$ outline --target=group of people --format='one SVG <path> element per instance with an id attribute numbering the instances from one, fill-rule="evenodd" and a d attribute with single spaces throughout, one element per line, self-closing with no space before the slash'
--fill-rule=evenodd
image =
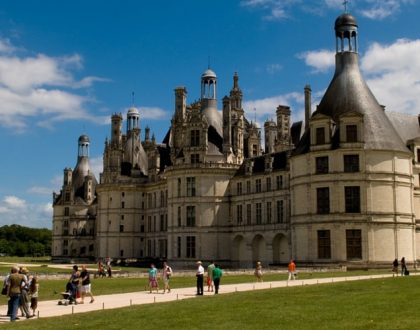
<path id="1" fill-rule="evenodd" d="M 400 262 L 401 268 L 401 276 L 407 276 L 409 275 L 409 271 L 408 271 L 405 259 L 403 256 Z M 394 276 L 398 276 L 398 269 L 399 265 L 398 260 L 399 259 L 395 258 L 392 264 L 392 271 Z"/>
<path id="2" fill-rule="evenodd" d="M 78 266 L 74 264 L 73 268 L 72 273 L 68 281 L 66 288 L 69 292 L 70 296 L 69 297 L 70 302 L 78 303 L 82 305 L 87 294 L 91 298 L 90 303 L 93 303 L 95 299 L 94 298 L 91 289 L 90 274 L 87 269 L 86 265 L 81 265 L 81 272 Z"/>
<path id="3" fill-rule="evenodd" d="M 207 291 L 209 292 L 213 292 L 217 295 L 219 292 L 220 281 L 223 274 L 223 272 L 218 264 L 216 264 L 212 261 L 207 267 L 207 279 L 206 277 Z M 196 272 L 197 284 L 197 295 L 203 295 L 204 289 L 204 275 L 205 271 L 201 261 L 197 261 L 197 268 Z"/>
<path id="4" fill-rule="evenodd" d="M 296 266 L 296 265 L 293 259 L 289 261 L 288 268 L 288 280 L 295 280 L 297 275 Z M 256 278 L 257 282 L 263 282 L 263 278 L 262 265 L 260 261 L 259 260 L 256 264 L 255 271 L 254 269 L 254 274 Z"/>
<path id="5" fill-rule="evenodd" d="M 9 297 L 7 314 L 12 322 L 19 319 L 18 315 L 18 309 L 20 309 L 22 317 L 31 318 L 35 316 L 38 303 L 38 295 L 39 285 L 37 277 L 33 275 L 30 275 L 28 269 L 25 267 L 21 267 L 13 266 L 9 275 L 7 275 L 4 281 L 2 292 L 2 294 Z"/>
<path id="6" fill-rule="evenodd" d="M 158 277 L 159 273 L 155 265 L 152 263 L 150 268 L 148 272 L 149 278 L 149 289 L 151 294 L 154 289 L 158 294 L 159 290 L 159 286 Z M 164 285 L 163 289 L 163 293 L 168 292 L 169 294 L 171 290 L 170 287 L 170 279 L 173 274 L 172 268 L 166 263 L 168 262 L 164 262 L 163 265 L 161 274 Z"/>
<path id="7" fill-rule="evenodd" d="M 108 256 L 105 260 L 105 265 L 102 260 L 103 259 L 99 259 L 98 264 L 97 276 L 100 277 L 105 277 L 108 275 L 111 279 L 112 275 L 112 271 L 111 260 Z"/>

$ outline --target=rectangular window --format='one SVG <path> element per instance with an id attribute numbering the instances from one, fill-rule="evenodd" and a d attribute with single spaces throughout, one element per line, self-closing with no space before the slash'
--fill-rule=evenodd
<path id="1" fill-rule="evenodd" d="M 149 232 L 152 232 L 152 227 L 151 216 L 148 216 L 148 226 L 147 227 Z"/>
<path id="2" fill-rule="evenodd" d="M 181 251 L 182 247 L 181 242 L 181 237 L 178 236 L 177 239 L 177 257 L 180 258 L 181 258 Z"/>
<path id="3" fill-rule="evenodd" d="M 256 179 L 255 183 L 256 193 L 260 193 L 261 191 L 261 179 Z"/>
<path id="4" fill-rule="evenodd" d="M 358 186 L 348 186 L 350 187 L 345 187 L 345 209 L 346 213 L 360 213 L 360 187 Z"/>
<path id="5" fill-rule="evenodd" d="M 200 145 L 200 131 L 198 130 L 191 130 L 191 145 L 192 147 L 196 147 Z"/>
<path id="6" fill-rule="evenodd" d="M 256 203 L 256 221 L 257 225 L 263 224 L 262 223 L 262 204 L 260 203 Z"/>
<path id="7" fill-rule="evenodd" d="M 195 179 L 195 177 L 187 177 L 187 196 L 191 197 L 196 196 Z"/>
<path id="8" fill-rule="evenodd" d="M 344 155 L 343 161 L 344 163 L 344 172 L 359 172 L 359 155 Z"/>
<path id="9" fill-rule="evenodd" d="M 180 197 L 181 197 L 182 184 L 181 179 L 182 178 L 178 178 L 177 183 L 177 196 Z"/>
<path id="10" fill-rule="evenodd" d="M 278 190 L 283 188 L 283 176 L 279 175 L 280 176 L 276 176 L 276 189 Z"/>
<path id="11" fill-rule="evenodd" d="M 331 247 L 330 230 L 319 230 L 317 231 L 318 241 L 318 258 L 321 259 L 330 259 L 331 257 Z"/>
<path id="12" fill-rule="evenodd" d="M 125 208 L 125 202 L 121 202 L 121 208 Z"/>
<path id="13" fill-rule="evenodd" d="M 189 227 L 194 227 L 195 225 L 195 206 L 187 206 L 187 222 L 186 226 Z"/>
<path id="14" fill-rule="evenodd" d="M 165 231 L 165 218 L 163 214 L 161 214 L 160 217 L 160 231 Z"/>
<path id="15" fill-rule="evenodd" d="M 283 223 L 284 221 L 284 204 L 283 200 L 279 200 L 278 202 L 277 200 L 277 223 Z"/>
<path id="16" fill-rule="evenodd" d="M 246 210 L 247 214 L 246 215 L 247 225 L 251 225 L 252 219 L 252 213 L 251 204 L 247 204 L 246 206 Z"/>
<path id="17" fill-rule="evenodd" d="M 321 188 L 317 188 L 317 213 L 320 214 L 326 214 L 330 213 L 330 207 L 329 188 L 327 187 L 323 187 Z"/>
<path id="18" fill-rule="evenodd" d="M 120 257 L 123 257 L 124 255 L 124 250 L 120 250 Z"/>
<path id="19" fill-rule="evenodd" d="M 238 182 L 237 185 L 237 195 L 242 195 L 242 182 Z"/>
<path id="20" fill-rule="evenodd" d="M 246 182 L 246 186 L 247 194 L 250 194 L 251 192 L 251 183 L 249 180 Z"/>
<path id="21" fill-rule="evenodd" d="M 64 212 L 64 216 L 69 216 L 69 207 L 65 207 Z"/>
<path id="22" fill-rule="evenodd" d="M 269 225 L 271 223 L 272 219 L 272 204 L 271 202 L 267 202 L 266 205 L 266 221 Z"/>
<path id="23" fill-rule="evenodd" d="M 255 144 L 253 144 L 252 147 L 252 154 L 253 156 L 257 156 L 258 154 L 258 146 Z"/>
<path id="24" fill-rule="evenodd" d="M 357 136 L 357 125 L 346 125 L 346 142 L 356 142 L 358 141 Z"/>
<path id="25" fill-rule="evenodd" d="M 348 260 L 355 259 L 362 259 L 362 247 L 361 230 L 353 229 L 351 230 L 346 230 L 346 242 L 347 258 Z"/>
<path id="26" fill-rule="evenodd" d="M 316 144 L 318 145 L 325 144 L 325 128 L 323 127 L 319 127 L 317 128 L 316 129 Z"/>
<path id="27" fill-rule="evenodd" d="M 63 246 L 67 247 L 68 245 L 68 240 L 63 240 Z"/>
<path id="28" fill-rule="evenodd" d="M 178 227 L 181 227 L 182 225 L 182 210 L 180 206 L 178 208 L 177 217 Z"/>
<path id="29" fill-rule="evenodd" d="M 420 148 L 417 148 L 417 162 L 420 162 Z"/>
<path id="30" fill-rule="evenodd" d="M 196 246 L 196 243 L 195 236 L 187 236 L 186 239 L 186 257 L 189 258 L 195 258 L 196 254 L 195 250 Z"/>
<path id="31" fill-rule="evenodd" d="M 316 157 L 315 162 L 316 160 L 316 174 L 324 174 L 329 172 L 329 159 L 327 156 L 323 156 L 321 157 Z"/>
<path id="32" fill-rule="evenodd" d="M 120 225 L 120 232 L 124 232 L 124 225 Z"/>
<path id="33" fill-rule="evenodd" d="M 199 162 L 199 154 L 191 154 L 191 164 L 198 164 Z"/>
<path id="34" fill-rule="evenodd" d="M 272 178 L 268 177 L 266 179 L 266 191 L 271 191 L 271 179 Z"/>
<path id="35" fill-rule="evenodd" d="M 243 220 L 242 205 L 237 205 L 237 223 L 238 225 L 242 224 Z"/>

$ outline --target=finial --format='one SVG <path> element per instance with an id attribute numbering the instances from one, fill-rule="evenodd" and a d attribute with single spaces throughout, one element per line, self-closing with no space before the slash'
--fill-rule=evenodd
<path id="1" fill-rule="evenodd" d="M 132 92 L 132 106 L 134 106 L 134 94 L 135 94 L 133 90 Z"/>
<path id="2" fill-rule="evenodd" d="M 344 8 L 344 12 L 347 13 L 348 12 L 347 8 L 348 2 L 348 0 L 344 0 L 343 3 Z"/>
<path id="3" fill-rule="evenodd" d="M 256 126 L 256 108 L 254 107 L 253 111 L 254 109 L 254 120 Z"/>
<path id="4" fill-rule="evenodd" d="M 208 69 L 210 69 L 211 65 L 210 56 L 208 56 Z"/>

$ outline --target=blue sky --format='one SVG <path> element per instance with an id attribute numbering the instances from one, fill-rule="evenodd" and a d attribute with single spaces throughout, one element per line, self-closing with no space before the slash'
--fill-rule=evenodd
<path id="1" fill-rule="evenodd" d="M 78 137 L 84 133 L 89 135 L 91 164 L 97 177 L 102 167 L 101 161 L 105 138 L 110 135 L 109 118 L 115 112 L 125 113 L 132 104 L 132 92 L 134 92 L 134 105 L 140 109 L 142 130 L 148 125 L 159 143 L 169 127 L 174 105 L 174 87 L 187 86 L 189 103 L 199 98 L 201 73 L 209 66 L 218 74 L 218 101 L 231 90 L 233 72 L 238 72 L 248 118 L 257 120 L 260 125 L 267 119 L 274 117 L 278 104 L 291 105 L 294 122 L 303 118 L 303 88 L 307 83 L 312 86 L 314 107 L 318 103 L 332 76 L 334 68 L 335 39 L 333 30 L 335 18 L 343 12 L 343 0 L 259 0 L 99 1 L 95 0 L 49 1 L 16 0 L 2 2 L 0 6 L 0 143 L 1 154 L 0 187 L 0 225 L 15 223 L 33 227 L 51 227 L 52 209 L 52 193 L 61 189 L 63 168 L 76 166 Z M 380 103 L 386 105 L 386 110 L 418 114 L 420 107 L 420 29 L 418 25 L 419 0 L 354 0 L 348 2 L 348 10 L 358 19 L 360 63 L 364 76 Z"/>

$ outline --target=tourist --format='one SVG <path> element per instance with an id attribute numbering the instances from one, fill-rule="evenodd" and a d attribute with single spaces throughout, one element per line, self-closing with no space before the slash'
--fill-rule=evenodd
<path id="1" fill-rule="evenodd" d="M 213 270 L 215 269 L 215 265 L 213 260 L 208 266 L 207 269 L 207 280 L 208 292 L 213 292 Z"/>
<path id="2" fill-rule="evenodd" d="M 214 282 L 215 295 L 216 294 L 218 294 L 219 290 L 220 281 L 222 276 L 223 272 L 218 264 L 216 264 L 212 272 L 212 278 Z"/>
<path id="3" fill-rule="evenodd" d="M 106 266 L 109 279 L 110 278 L 112 277 L 111 259 L 108 256 L 106 260 Z"/>
<path id="4" fill-rule="evenodd" d="M 19 304 L 21 300 L 22 284 L 26 285 L 25 278 L 24 274 L 20 274 L 17 266 L 12 267 L 8 282 L 8 290 L 7 295 L 9 296 L 9 300 L 8 305 L 10 313 L 10 319 L 12 322 L 18 319 L 17 314 Z"/>
<path id="5" fill-rule="evenodd" d="M 400 264 L 401 262 L 401 275 L 404 276 L 409 274 L 407 274 L 408 272 L 406 265 L 405 258 L 405 257 L 402 257 Z"/>
<path id="6" fill-rule="evenodd" d="M 398 276 L 398 260 L 396 257 L 393 262 L 392 267 L 393 276 Z"/>
<path id="7" fill-rule="evenodd" d="M 288 265 L 288 280 L 295 280 L 296 276 L 296 264 L 295 264 L 293 259 L 291 259 Z"/>
<path id="8" fill-rule="evenodd" d="M 263 280 L 262 265 L 260 261 L 259 260 L 256 264 L 256 269 L 255 267 L 254 275 L 256 276 L 257 282 L 263 282 Z"/>
<path id="9" fill-rule="evenodd" d="M 153 291 L 151 290 L 156 289 L 157 294 L 159 290 L 158 281 L 157 277 L 158 273 L 157 269 L 153 263 L 152 263 L 150 268 L 148 272 L 149 276 L 149 289 L 151 294 L 152 292 Z"/>
<path id="10" fill-rule="evenodd" d="M 81 284 L 81 302 L 79 303 L 83 304 L 86 295 L 89 295 L 91 299 L 89 303 L 94 303 L 94 298 L 92 293 L 91 290 L 90 275 L 86 267 L 86 265 L 82 265 L 82 270 L 80 274 Z"/>
<path id="11" fill-rule="evenodd" d="M 70 286 L 71 290 L 71 294 L 69 298 L 70 302 L 74 302 L 77 303 L 77 299 L 79 294 L 78 285 L 79 287 L 80 277 L 80 273 L 77 265 L 74 265 L 73 268 L 72 273 L 69 279 Z"/>
<path id="12" fill-rule="evenodd" d="M 35 276 L 34 275 L 30 281 L 29 288 L 29 292 L 31 299 L 31 303 L 30 307 L 32 311 L 32 316 L 36 316 L 36 311 L 38 304 L 38 297 L 39 287 L 38 278 Z"/>
<path id="13" fill-rule="evenodd" d="M 204 269 L 201 261 L 197 261 L 196 282 L 197 280 L 197 295 L 203 295 L 203 285 Z"/>
<path id="14" fill-rule="evenodd" d="M 164 285 L 163 294 L 167 290 L 168 293 L 170 293 L 170 284 L 169 286 L 170 278 L 173 274 L 172 272 L 172 268 L 166 263 L 168 262 L 164 262 L 163 265 L 162 274 L 162 278 Z"/>
<path id="15" fill-rule="evenodd" d="M 22 316 L 23 317 L 30 318 L 31 316 L 29 309 L 30 299 L 28 294 L 29 288 L 29 280 L 28 276 L 29 272 L 27 268 L 25 267 L 20 267 L 19 272 L 21 274 L 24 276 L 24 283 L 22 283 L 20 301 L 19 306 Z"/>
<path id="16" fill-rule="evenodd" d="M 106 277 L 106 272 L 105 274 L 104 266 L 101 259 L 98 262 L 98 269 L 97 273 L 98 277 Z"/>

